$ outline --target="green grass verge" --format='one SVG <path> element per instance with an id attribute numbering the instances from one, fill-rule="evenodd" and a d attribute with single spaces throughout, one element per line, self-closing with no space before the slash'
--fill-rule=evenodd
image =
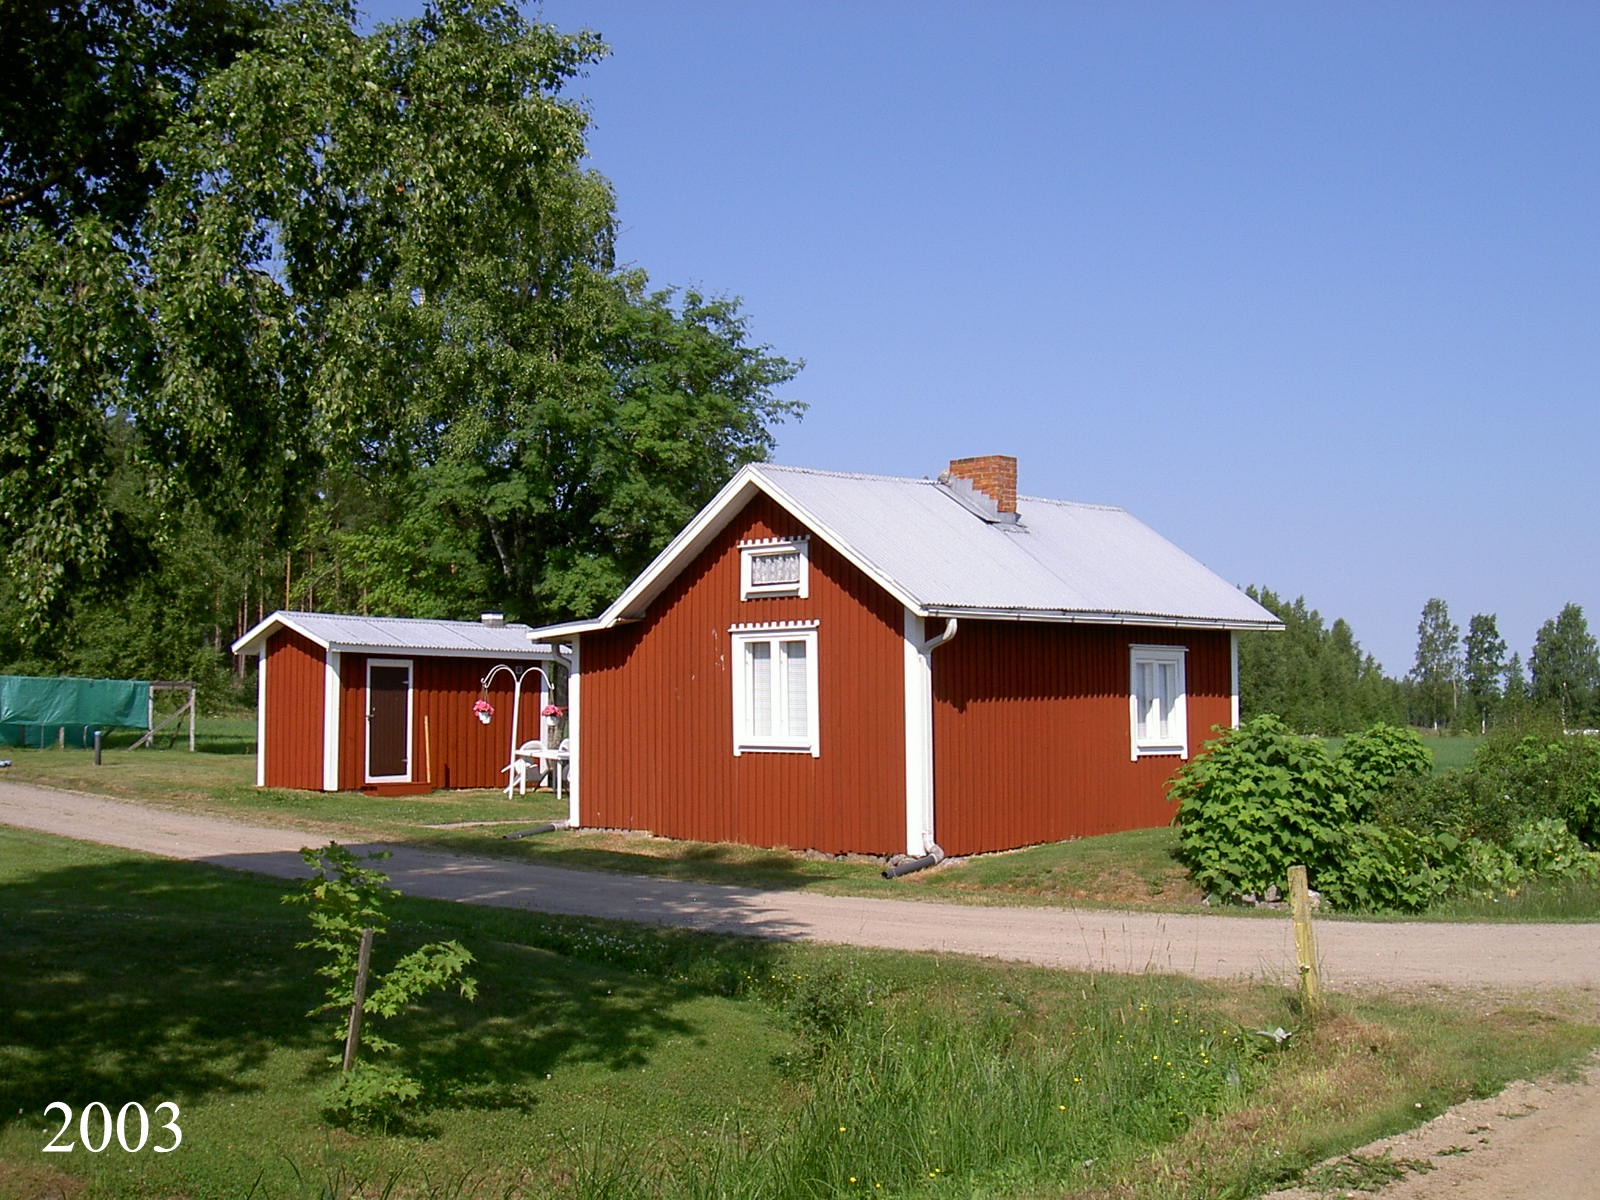
<path id="1" fill-rule="evenodd" d="M 333 1075 L 321 1027 L 303 1015 L 320 997 L 303 909 L 282 905 L 283 882 L 0 829 L 0 1096 L 0 1195 L 62 1195 L 91 1200 L 305 1197 L 756 1197 L 1106 1195 L 1155 1198 L 1242 1195 L 1506 1081 L 1566 1065 L 1595 1045 L 1598 1033 L 1544 1002 L 1442 1008 L 1335 997 L 1332 1016 L 1277 1049 L 1251 1030 L 1295 1023 L 1289 995 L 1279 989 L 1149 976 L 1082 975 L 960 959 L 742 940 L 409 899 L 398 900 L 377 968 L 421 942 L 457 938 L 478 956 L 479 1001 L 434 995 L 383 1031 L 402 1045 L 398 1064 L 425 1083 L 427 1102 L 403 1127 L 377 1133 L 328 1128 L 317 1114 Z M 55 1100 L 72 1106 L 177 1103 L 184 1140 L 177 1153 L 44 1154 Z"/>
<path id="2" fill-rule="evenodd" d="M 600 831 L 566 831 L 509 841 L 505 834 L 566 816 L 566 803 L 545 792 L 507 798 L 500 790 L 444 792 L 414 798 L 255 788 L 253 756 L 174 749 L 109 750 L 98 767 L 85 751 L 12 750 L 7 778 L 125 798 L 167 807 L 302 829 L 315 839 L 384 839 L 450 851 L 571 867 L 740 886 L 984 904 L 1018 904 L 1195 911 L 1203 898 L 1176 857 L 1177 831 L 1170 827 L 1127 832 L 975 857 L 889 881 L 881 879 L 882 861 L 858 855 L 838 858 L 724 844 L 687 842 Z M 1435 909 L 1420 919 L 1494 921 L 1600 921 L 1600 886 L 1534 887 L 1504 901 L 1458 902 Z M 1446 746 L 1466 759 L 1480 739 L 1463 736 L 1427 739 L 1438 760 Z M 236 721 L 217 720 L 210 736 L 225 741 Z"/>

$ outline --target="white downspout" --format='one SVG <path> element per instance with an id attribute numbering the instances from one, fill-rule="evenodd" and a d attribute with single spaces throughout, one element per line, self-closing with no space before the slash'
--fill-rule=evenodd
<path id="1" fill-rule="evenodd" d="M 1230 719 L 1231 727 L 1237 729 L 1241 724 L 1241 708 L 1239 662 L 1239 631 L 1230 631 L 1230 658 L 1231 700 Z"/>
<path id="2" fill-rule="evenodd" d="M 953 638 L 957 631 L 957 618 L 946 618 L 945 628 L 933 638 L 923 640 L 921 618 L 908 607 L 903 612 L 905 759 L 906 785 L 906 854 L 921 857 L 938 849 L 934 838 L 935 822 L 933 705 L 931 656 L 933 651 Z"/>

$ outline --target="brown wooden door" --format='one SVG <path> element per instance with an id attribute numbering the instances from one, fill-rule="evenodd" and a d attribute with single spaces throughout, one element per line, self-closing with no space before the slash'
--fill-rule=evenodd
<path id="1" fill-rule="evenodd" d="M 409 780 L 410 710 L 411 663 L 407 662 L 370 662 L 368 668 L 367 761 L 366 780 Z"/>

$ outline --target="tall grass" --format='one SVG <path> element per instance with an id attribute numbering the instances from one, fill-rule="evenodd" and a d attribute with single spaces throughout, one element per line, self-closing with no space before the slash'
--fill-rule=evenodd
<path id="1" fill-rule="evenodd" d="M 1459 1012 L 1344 1000 L 1334 1018 L 1278 1043 L 1252 1031 L 1296 1023 L 1282 989 L 1154 976 L 1091 976 L 955 958 L 742 940 L 404 898 L 393 906 L 395 948 L 454 937 L 478 955 L 479 1001 L 432 995 L 403 1021 L 403 1065 L 426 1083 L 425 1103 L 401 1127 L 369 1132 L 327 1128 L 317 1116 L 330 1081 L 325 1040 L 304 1015 L 321 993 L 304 951 L 304 915 L 281 904 L 281 882 L 0 829 L 0 1096 L 0 1195 L 80 1194 L 87 1198 L 392 1200 L 652 1199 L 1111 1194 L 1162 1198 L 1234 1195 L 1510 1079 L 1557 1065 L 1595 1044 L 1595 1031 L 1528 1009 Z M 43 1155 L 46 1106 L 56 1100 L 72 1104 L 174 1101 L 183 1107 L 184 1151 L 169 1156 Z"/>

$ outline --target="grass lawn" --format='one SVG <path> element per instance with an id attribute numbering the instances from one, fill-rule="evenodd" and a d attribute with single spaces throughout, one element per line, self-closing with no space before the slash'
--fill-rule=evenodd
<path id="1" fill-rule="evenodd" d="M 401 798 L 255 788 L 252 746 L 252 722 L 214 718 L 200 721 L 199 753 L 187 753 L 183 737 L 172 748 L 106 750 L 98 767 L 84 750 L 12 749 L 6 777 L 193 811 L 303 829 L 319 838 L 380 839 L 514 860 L 732 885 L 981 904 L 1019 904 L 1194 911 L 1203 898 L 1176 857 L 1177 835 L 1172 827 L 1127 832 L 958 860 L 892 881 L 881 879 L 882 860 L 861 856 L 832 857 L 730 845 L 675 841 L 622 832 L 563 831 L 510 840 L 505 835 L 567 816 L 566 804 L 547 792 L 507 798 L 500 790 L 459 791 Z M 1530 888 L 1508 901 L 1462 902 L 1438 909 L 1423 919 L 1457 920 L 1592 921 L 1600 918 L 1600 884 L 1580 884 L 1552 889 Z M 1438 760 L 1447 752 L 1466 761 L 1479 739 L 1465 736 L 1427 739 Z"/>
<path id="2" fill-rule="evenodd" d="M 1167 1198 L 1242 1195 L 1292 1178 L 1307 1165 L 1516 1079 L 1566 1065 L 1596 1045 L 1600 1033 L 1550 1000 L 1463 1002 L 1447 1007 L 1335 996 L 1329 1018 L 1299 1029 L 1290 996 L 1277 988 L 1152 976 L 1080 975 L 955 958 L 740 940 L 402 898 L 374 960 L 378 971 L 421 942 L 457 938 L 477 956 L 478 1002 L 434 995 L 383 1029 L 402 1046 L 398 1063 L 426 1085 L 425 1103 L 402 1126 L 383 1131 L 331 1128 L 317 1115 L 335 1045 L 305 1013 L 321 996 L 303 908 L 281 904 L 282 882 L 0 828 L 0 1096 L 0 1195 L 100 1200 L 308 1197 L 750 1197 L 1083 1195 Z M 73 1107 L 178 1104 L 183 1141 L 176 1153 L 43 1153 L 59 1122 L 45 1113 L 56 1100 Z M 1281 1049 L 1250 1031 L 1280 1026 L 1299 1030 Z"/>

